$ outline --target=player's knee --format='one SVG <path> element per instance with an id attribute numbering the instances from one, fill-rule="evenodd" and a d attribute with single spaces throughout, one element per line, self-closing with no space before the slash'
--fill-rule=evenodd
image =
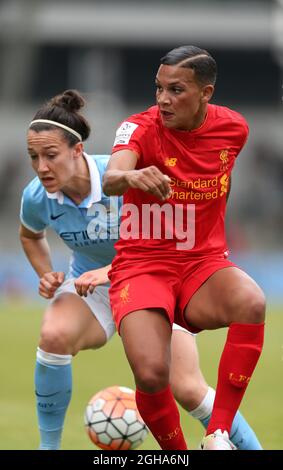
<path id="1" fill-rule="evenodd" d="M 143 363 L 141 366 L 137 366 L 134 371 L 135 378 L 137 386 L 140 390 L 145 392 L 152 393 L 156 392 L 163 389 L 168 385 L 169 379 L 169 369 L 166 365 L 157 363 L 153 363 L 147 364 Z"/>
<path id="2" fill-rule="evenodd" d="M 251 307 L 252 312 L 251 314 L 253 323 L 260 323 L 264 321 L 265 320 L 266 302 L 265 297 L 263 293 L 260 294 L 262 295 L 258 295 L 256 299 L 252 302 L 252 309 Z"/>
<path id="3" fill-rule="evenodd" d="M 231 298 L 231 302 L 226 306 L 225 310 L 225 314 L 227 318 L 227 323 L 228 325 L 233 322 L 246 323 L 260 323 L 264 321 L 266 304 L 264 294 L 259 287 L 255 289 L 249 289 L 240 291 L 236 296 Z"/>
<path id="4" fill-rule="evenodd" d="M 251 293 L 246 301 L 246 306 L 243 307 L 245 311 L 245 315 L 246 317 L 244 321 L 248 323 L 259 323 L 263 322 L 265 318 L 265 314 L 266 304 L 265 297 L 263 293 L 259 288 L 256 292 Z"/>
<path id="5" fill-rule="evenodd" d="M 50 327 L 46 326 L 42 328 L 40 338 L 39 347 L 43 350 L 47 352 L 58 354 L 70 354 L 74 355 L 75 353 L 70 336 L 67 332 L 59 328 Z"/>

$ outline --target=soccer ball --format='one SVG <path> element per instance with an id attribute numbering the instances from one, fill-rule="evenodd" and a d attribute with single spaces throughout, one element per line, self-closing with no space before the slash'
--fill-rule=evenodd
<path id="1" fill-rule="evenodd" d="M 99 392 L 92 397 L 87 406 L 85 412 L 85 420 L 86 430 L 90 438 L 95 445 L 105 450 L 129 450 L 134 449 L 140 445 L 148 434 L 148 430 L 139 413 L 136 404 L 134 391 L 128 388 L 119 386 L 112 386 Z"/>

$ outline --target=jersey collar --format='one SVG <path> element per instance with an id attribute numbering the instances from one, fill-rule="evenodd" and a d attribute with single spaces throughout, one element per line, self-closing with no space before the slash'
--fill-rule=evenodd
<path id="1" fill-rule="evenodd" d="M 100 177 L 100 175 L 94 158 L 84 152 L 83 155 L 88 165 L 90 174 L 91 191 L 89 196 L 80 204 L 80 208 L 84 205 L 84 201 L 86 201 L 85 207 L 88 208 L 93 204 L 101 200 L 102 192 Z M 63 204 L 66 196 L 60 191 L 54 193 L 50 193 L 46 190 L 47 197 L 50 199 L 57 199 L 59 204 Z"/>

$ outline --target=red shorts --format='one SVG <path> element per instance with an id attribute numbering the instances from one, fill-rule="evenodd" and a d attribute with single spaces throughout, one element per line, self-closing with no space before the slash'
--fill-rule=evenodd
<path id="1" fill-rule="evenodd" d="M 111 283 L 109 292 L 112 311 L 118 331 L 120 327 L 121 320 L 130 313 L 142 309 L 163 308 L 171 324 L 175 322 L 190 331 L 195 333 L 201 330 L 191 327 L 184 317 L 185 308 L 193 295 L 206 280 L 215 272 L 224 268 L 236 265 L 226 259 L 224 254 L 201 257 L 192 259 L 178 252 L 173 259 L 160 255 L 147 258 L 144 254 L 139 258 L 127 260 L 119 256 L 115 257 L 109 276 Z"/>

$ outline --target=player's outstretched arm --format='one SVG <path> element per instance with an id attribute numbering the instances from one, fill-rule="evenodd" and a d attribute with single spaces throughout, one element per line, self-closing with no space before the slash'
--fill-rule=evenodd
<path id="1" fill-rule="evenodd" d="M 50 249 L 48 243 L 46 239 L 45 232 L 36 233 L 31 231 L 21 224 L 19 231 L 20 240 L 24 251 L 30 263 L 40 278 L 44 275 L 44 274 L 53 270 L 52 265 L 50 254 Z"/>
<path id="2" fill-rule="evenodd" d="M 114 195 L 122 195 L 130 188 L 138 189 L 151 194 L 162 200 L 167 199 L 170 195 L 171 191 L 169 183 L 171 179 L 166 175 L 164 175 L 157 167 L 152 166 L 136 170 L 135 169 L 138 157 L 135 152 L 128 150 L 123 150 L 113 154 L 109 161 L 103 180 L 103 192 L 109 196 Z"/>
<path id="3" fill-rule="evenodd" d="M 128 190 L 130 186 L 129 184 L 128 177 L 130 172 L 135 170 L 136 164 L 138 159 L 138 155 L 134 152 L 126 149 L 121 151 L 115 152 L 111 157 L 109 161 L 105 172 L 103 178 L 103 191 L 107 196 L 116 195 L 121 195 Z"/>
<path id="4" fill-rule="evenodd" d="M 40 278 L 39 289 L 39 294 L 45 298 L 52 298 L 56 290 L 63 282 L 65 276 L 63 272 L 53 272 L 49 246 L 45 236 L 45 232 L 35 233 L 31 231 L 21 224 L 19 230 L 20 240 L 25 253 L 30 263 Z"/>

